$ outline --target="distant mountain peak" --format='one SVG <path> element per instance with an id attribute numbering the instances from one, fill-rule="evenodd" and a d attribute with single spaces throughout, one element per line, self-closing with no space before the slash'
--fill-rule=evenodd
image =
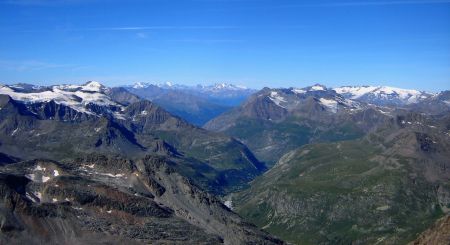
<path id="1" fill-rule="evenodd" d="M 248 88 L 244 86 L 240 85 L 230 84 L 232 83 L 228 83 L 222 82 L 224 83 L 215 83 L 217 84 L 203 86 L 203 89 L 214 91 L 223 91 L 228 90 L 228 91 L 232 90 L 233 91 L 244 90 L 248 90 Z"/>
<path id="2" fill-rule="evenodd" d="M 314 84 L 314 85 L 302 88 L 291 88 L 291 91 L 297 94 L 302 94 L 307 92 L 322 91 L 326 91 L 329 89 L 325 86 L 320 84 Z"/>
<path id="3" fill-rule="evenodd" d="M 216 91 L 231 90 L 235 91 L 242 90 L 249 90 L 249 88 L 245 86 L 241 85 L 237 85 L 230 83 L 223 82 L 219 83 L 215 83 L 210 85 L 206 85 L 200 84 L 193 86 L 177 84 L 170 82 L 161 83 L 141 82 L 137 82 L 132 85 L 127 87 L 131 87 L 135 89 L 140 89 L 147 88 L 153 86 L 166 89 L 180 89 L 197 90 Z"/>
<path id="4" fill-rule="evenodd" d="M 322 91 L 327 90 L 327 87 L 323 85 L 319 84 L 316 84 L 307 88 L 309 88 L 309 90 L 316 91 Z"/>
<path id="5" fill-rule="evenodd" d="M 106 87 L 99 82 L 95 81 L 89 81 L 83 85 L 82 88 L 83 91 L 99 92 L 103 90 Z"/>
<path id="6" fill-rule="evenodd" d="M 351 99 L 348 99 L 323 85 L 319 84 L 314 84 L 314 85 L 302 88 L 291 88 L 287 89 L 281 88 L 276 89 L 266 88 L 257 93 L 257 95 L 253 98 L 266 98 L 272 103 L 278 107 L 285 109 L 288 113 L 292 113 L 296 111 L 323 111 L 334 114 L 343 111 L 347 111 L 350 113 L 357 112 L 364 107 L 358 102 Z M 262 100 L 255 99 L 247 101 L 250 103 L 266 103 Z M 263 108 L 265 106 L 258 105 L 257 107 Z"/>
<path id="7" fill-rule="evenodd" d="M 422 91 L 415 90 L 409 89 L 405 89 L 387 86 L 342 86 L 334 89 L 337 93 L 342 95 L 347 98 L 359 100 L 366 102 L 375 104 L 380 105 L 406 105 L 416 103 L 426 99 L 434 95 L 434 94 Z"/>
<path id="8" fill-rule="evenodd" d="M 147 84 L 145 83 L 139 82 L 135 82 L 137 83 L 134 83 L 131 87 L 135 89 L 143 88 L 146 87 Z"/>

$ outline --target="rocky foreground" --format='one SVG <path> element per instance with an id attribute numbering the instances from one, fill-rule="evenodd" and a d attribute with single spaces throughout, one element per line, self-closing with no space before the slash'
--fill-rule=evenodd
<path id="1" fill-rule="evenodd" d="M 140 160 L 132 161 L 117 157 L 108 157 L 97 155 L 92 155 L 72 161 L 60 162 L 44 160 L 35 160 L 6 165 L 0 169 L 0 244 L 39 244 L 43 243 L 62 244 L 219 244 L 283 244 L 283 242 L 247 223 L 225 206 L 216 197 L 201 190 L 187 179 L 175 172 L 170 161 L 160 156 L 148 156 Z"/>

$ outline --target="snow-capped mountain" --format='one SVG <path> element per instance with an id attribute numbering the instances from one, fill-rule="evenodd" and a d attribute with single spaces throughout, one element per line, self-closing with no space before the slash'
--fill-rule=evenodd
<path id="1" fill-rule="evenodd" d="M 189 88 L 189 86 L 177 84 L 171 83 L 173 82 L 157 83 L 139 82 L 137 82 L 130 86 L 124 86 L 127 87 L 131 87 L 135 89 L 139 89 L 152 87 L 156 87 L 166 89 L 184 89 Z"/>
<path id="2" fill-rule="evenodd" d="M 331 113 L 336 113 L 342 110 L 356 110 L 362 107 L 360 103 L 351 99 L 348 99 L 325 86 L 319 84 L 315 84 L 315 85 L 303 88 L 275 89 L 269 89 L 267 93 L 261 93 L 258 97 L 265 96 L 278 106 L 287 110 L 288 111 L 292 111 L 305 106 L 304 101 L 309 98 L 314 98 L 316 104 L 321 106 L 327 111 Z"/>
<path id="3" fill-rule="evenodd" d="M 252 90 L 244 86 L 231 84 L 229 83 L 215 83 L 217 84 L 209 85 L 198 85 L 197 84 L 196 89 L 206 92 L 221 93 L 233 91 L 245 91 Z"/>
<path id="4" fill-rule="evenodd" d="M 338 93 L 342 95 L 347 98 L 360 101 L 383 106 L 394 105 L 398 106 L 414 104 L 425 100 L 435 95 L 434 94 L 422 91 L 384 86 L 344 86 L 333 89 Z"/>
<path id="5" fill-rule="evenodd" d="M 265 88 L 251 96 L 239 106 L 207 122 L 204 127 L 209 130 L 228 133 L 250 147 L 258 158 L 269 164 L 273 164 L 284 154 L 291 150 L 311 142 L 319 142 L 339 139 L 343 140 L 359 137 L 363 131 L 368 131 L 393 119 L 391 108 L 383 108 L 354 100 L 346 98 L 332 89 L 319 84 L 302 88 Z"/>
<path id="6" fill-rule="evenodd" d="M 247 88 L 247 87 L 239 85 L 235 85 L 230 83 L 218 83 L 210 85 L 203 85 L 199 84 L 195 86 L 191 86 L 185 85 L 175 84 L 171 82 L 160 83 L 156 83 L 136 82 L 135 84 L 128 86 L 124 86 L 124 87 L 136 89 L 156 88 L 172 90 L 180 90 L 193 92 L 200 93 L 211 96 L 220 96 L 224 97 L 231 96 L 227 93 L 235 94 L 240 92 L 242 93 L 255 92 L 255 90 Z"/>
<path id="7" fill-rule="evenodd" d="M 91 81 L 81 85 L 65 85 L 43 86 L 35 86 L 27 84 L 5 85 L 0 85 L 0 94 L 4 94 L 8 95 L 14 100 L 23 102 L 27 104 L 54 101 L 55 103 L 67 106 L 79 112 L 90 114 L 96 114 L 90 109 L 92 105 L 115 108 L 115 109 L 119 110 L 123 106 L 115 101 L 107 94 L 111 90 L 98 82 Z"/>

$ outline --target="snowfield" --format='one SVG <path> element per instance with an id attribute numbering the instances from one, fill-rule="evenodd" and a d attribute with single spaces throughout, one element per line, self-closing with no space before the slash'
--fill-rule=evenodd
<path id="1" fill-rule="evenodd" d="M 285 103 L 287 102 L 285 98 L 279 95 L 278 92 L 274 91 L 273 90 L 270 94 L 269 99 L 270 99 L 277 105 L 283 108 L 286 108 L 280 104 L 283 103 L 281 102 Z"/>
<path id="2" fill-rule="evenodd" d="M 94 114 L 85 108 L 87 104 L 95 104 L 103 106 L 116 106 L 120 107 L 120 105 L 113 101 L 105 94 L 106 88 L 98 82 L 92 81 L 82 85 L 58 85 L 52 86 L 47 89 L 33 90 L 30 92 L 24 92 L 22 87 L 13 85 L 9 86 L 3 85 L 0 86 L 0 94 L 4 94 L 8 95 L 15 100 L 21 101 L 27 103 L 48 102 L 53 100 L 56 103 L 68 106 L 75 110 L 83 113 Z"/>
<path id="3" fill-rule="evenodd" d="M 386 86 L 344 86 L 333 89 L 339 94 L 344 95 L 352 99 L 359 99 L 366 96 L 370 96 L 378 99 L 387 100 L 397 99 L 398 100 L 405 104 L 410 104 L 419 102 L 419 101 L 430 97 L 434 95 L 434 94 L 429 93 L 416 90 L 398 88 Z"/>

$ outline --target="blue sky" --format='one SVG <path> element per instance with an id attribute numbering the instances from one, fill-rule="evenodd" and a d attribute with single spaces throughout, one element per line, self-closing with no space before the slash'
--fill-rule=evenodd
<path id="1" fill-rule="evenodd" d="M 228 82 L 259 88 L 264 86 L 275 87 L 300 87 L 315 83 L 321 83 L 331 87 L 343 85 L 386 85 L 432 91 L 450 89 L 450 0 L 389 0 L 369 1 L 337 0 L 333 1 L 253 0 L 132 0 L 125 1 L 101 0 L 0 0 L 0 83 L 25 82 L 43 84 L 68 83 L 80 83 L 90 80 L 98 80 L 111 86 L 139 81 L 150 82 L 164 82 L 169 81 L 185 84 Z"/>

